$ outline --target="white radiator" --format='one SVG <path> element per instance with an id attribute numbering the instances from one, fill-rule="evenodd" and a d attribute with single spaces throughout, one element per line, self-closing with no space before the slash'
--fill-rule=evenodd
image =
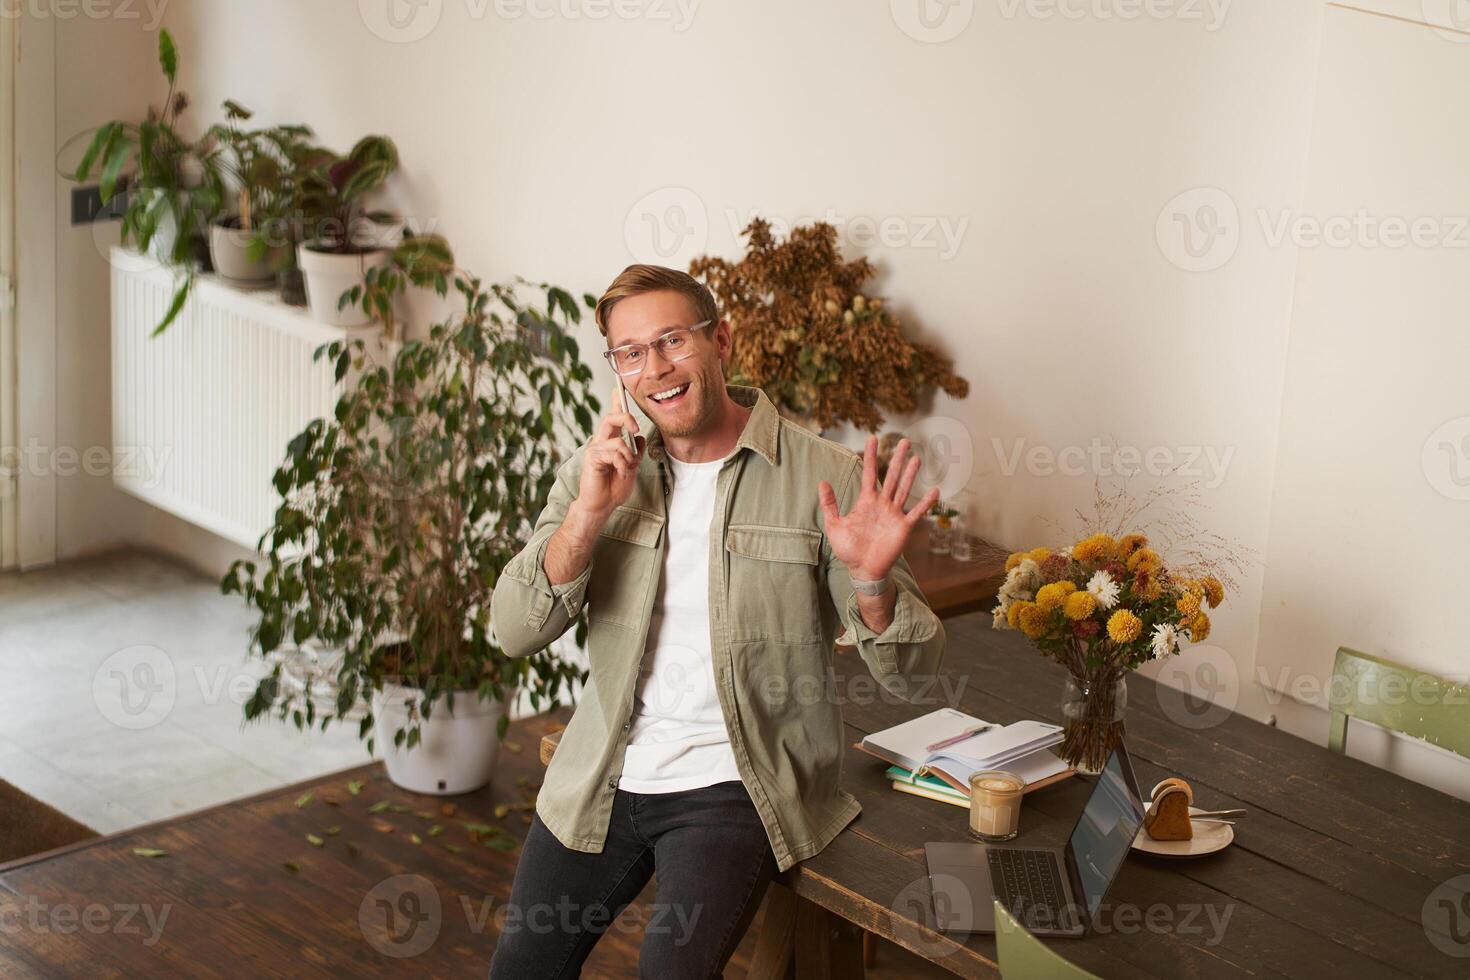
<path id="1" fill-rule="evenodd" d="M 246 291 L 200 275 L 179 318 L 158 337 L 149 337 L 168 307 L 174 288 L 173 274 L 132 250 L 114 247 L 111 256 L 111 332 L 114 483 L 151 504 L 251 549 L 271 523 L 279 500 L 271 478 L 285 457 L 287 442 L 316 417 L 331 417 L 339 392 L 331 359 L 312 360 L 311 353 L 321 343 L 357 335 L 373 341 L 381 337 L 380 326 L 347 329 L 321 324 L 303 310 L 282 303 L 272 290 Z"/>

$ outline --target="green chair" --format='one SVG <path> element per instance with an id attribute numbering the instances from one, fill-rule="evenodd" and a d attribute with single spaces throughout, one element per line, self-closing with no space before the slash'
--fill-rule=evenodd
<path id="1" fill-rule="evenodd" d="M 1330 716 L 1328 748 L 1344 754 L 1348 722 L 1350 716 L 1417 738 L 1470 759 L 1470 688 L 1396 663 L 1342 647 L 1337 652 L 1329 694 Z"/>
<path id="2" fill-rule="evenodd" d="M 997 960 L 1002 980 L 1099 980 L 1095 975 L 1076 966 L 1052 950 L 1022 927 L 999 901 L 993 899 L 996 930 Z"/>

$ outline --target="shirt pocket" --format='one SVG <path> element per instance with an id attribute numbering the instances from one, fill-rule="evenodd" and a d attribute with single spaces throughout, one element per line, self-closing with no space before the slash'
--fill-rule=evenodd
<path id="1" fill-rule="evenodd" d="M 588 583 L 587 606 L 589 620 L 617 625 L 630 630 L 638 630 L 643 616 L 648 584 L 652 576 L 657 548 L 664 522 L 660 516 L 635 508 L 622 506 L 614 509 L 599 534 L 593 555 L 593 571 Z"/>
<path id="2" fill-rule="evenodd" d="M 731 525 L 726 530 L 725 548 L 729 557 L 728 589 L 730 614 L 728 626 L 734 639 L 764 639 L 810 641 L 821 638 L 822 579 L 819 573 L 822 533 L 808 528 L 745 524 Z"/>

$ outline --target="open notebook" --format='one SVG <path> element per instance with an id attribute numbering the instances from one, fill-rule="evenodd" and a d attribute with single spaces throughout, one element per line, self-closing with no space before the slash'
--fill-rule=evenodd
<path id="1" fill-rule="evenodd" d="M 931 774 L 968 795 L 970 775 L 977 770 L 999 768 L 1014 772 L 1027 782 L 1028 791 L 1068 776 L 1075 772 L 1047 749 L 1062 740 L 1062 727 L 1030 719 L 1003 726 L 992 725 L 956 709 L 946 707 L 865 737 L 856 747 L 913 773 L 916 777 Z M 936 751 L 927 750 L 929 745 L 974 729 L 984 729 Z"/>

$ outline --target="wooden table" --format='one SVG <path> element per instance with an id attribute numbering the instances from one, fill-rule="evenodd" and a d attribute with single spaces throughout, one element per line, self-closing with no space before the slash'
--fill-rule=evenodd
<path id="1" fill-rule="evenodd" d="M 512 742 L 490 788 L 453 799 L 454 815 L 438 812 L 443 801 L 402 792 L 385 781 L 377 764 L 0 866 L 0 977 L 111 976 L 481 976 L 488 965 L 528 813 L 496 806 L 525 806 L 541 775 L 534 746 L 569 708 L 512 724 Z M 1105 977 L 1245 977 L 1465 976 L 1470 957 L 1451 957 L 1434 944 L 1454 944 L 1453 929 L 1470 930 L 1470 913 L 1431 939 L 1420 918 L 1448 893 L 1441 884 L 1470 871 L 1470 805 L 1242 717 L 1229 715 L 1213 728 L 1182 728 L 1164 711 L 1151 681 L 1129 679 L 1128 740 L 1141 784 L 1175 773 L 1191 780 L 1204 807 L 1248 807 L 1235 844 L 1219 855 L 1187 863 L 1131 858 L 1110 894 L 1102 933 L 1052 943 L 1070 959 Z M 863 804 L 863 813 L 821 853 L 789 870 L 771 891 L 758 931 L 732 962 L 732 975 L 786 976 L 785 949 L 798 976 L 862 976 L 861 930 L 873 931 L 962 976 L 995 977 L 993 938 L 936 933 L 923 862 L 924 841 L 965 839 L 965 809 L 893 792 L 882 779 L 883 764 L 854 750 L 845 761 L 844 784 Z M 1015 633 L 996 633 L 981 613 L 950 620 L 944 676 L 961 709 L 999 723 L 1030 717 L 1057 720 L 1062 673 L 1028 649 Z M 1078 777 L 1028 796 L 1023 810 L 1021 843 L 1059 844 L 1076 818 L 1091 784 Z M 935 707 L 875 700 L 857 657 L 837 657 L 849 740 Z M 606 976 L 633 969 L 641 932 L 612 929 L 592 955 Z M 499 826 L 511 849 L 493 850 L 467 825 Z M 161 934 L 150 944 L 149 925 L 167 911 Z M 139 857 L 135 847 L 159 847 L 167 856 Z M 1470 954 L 1470 936 L 1462 935 L 1455 950 Z"/>
<path id="2" fill-rule="evenodd" d="M 939 555 L 929 552 L 929 521 L 925 519 L 916 526 L 903 553 L 917 582 L 931 608 L 943 618 L 990 608 L 999 586 L 1004 582 L 1007 552 L 983 541 L 976 561 L 964 563 L 957 562 L 948 554 Z"/>
<path id="3" fill-rule="evenodd" d="M 1211 809 L 1245 807 L 1251 814 L 1236 825 L 1236 843 L 1217 855 L 1185 862 L 1143 857 L 1127 861 L 1109 894 L 1099 934 L 1048 942 L 1072 961 L 1104 977 L 1327 977 L 1470 976 L 1470 804 L 1233 713 L 1210 727 L 1185 727 L 1175 721 L 1184 705 L 1200 715 L 1205 707 L 1137 675 L 1128 681 L 1127 740 L 1140 784 L 1146 788 L 1168 775 L 1182 775 L 1195 787 L 1197 804 Z M 844 764 L 844 784 L 863 804 L 863 813 L 827 849 L 787 873 L 798 922 L 809 924 L 795 944 L 798 968 L 805 957 L 819 974 L 825 964 L 841 964 L 840 976 L 855 975 L 857 926 L 888 938 L 965 977 L 996 977 L 994 938 L 936 933 L 923 853 L 925 841 L 965 839 L 967 810 L 894 792 L 883 781 L 883 763 L 852 749 Z M 976 614 L 945 622 L 950 644 L 943 673 L 962 691 L 955 707 L 994 722 L 1041 718 L 1058 722 L 1064 671 L 1035 654 L 1016 633 L 991 630 L 988 616 Z M 1093 783 L 1080 776 L 1026 796 L 1018 843 L 1063 844 Z M 842 709 L 852 740 L 935 707 L 864 700 L 846 700 Z M 770 908 L 771 931 L 793 918 L 793 908 Z M 847 670 L 862 671 L 861 664 L 838 658 Z M 1439 925 L 1431 937 L 1425 914 Z"/>

